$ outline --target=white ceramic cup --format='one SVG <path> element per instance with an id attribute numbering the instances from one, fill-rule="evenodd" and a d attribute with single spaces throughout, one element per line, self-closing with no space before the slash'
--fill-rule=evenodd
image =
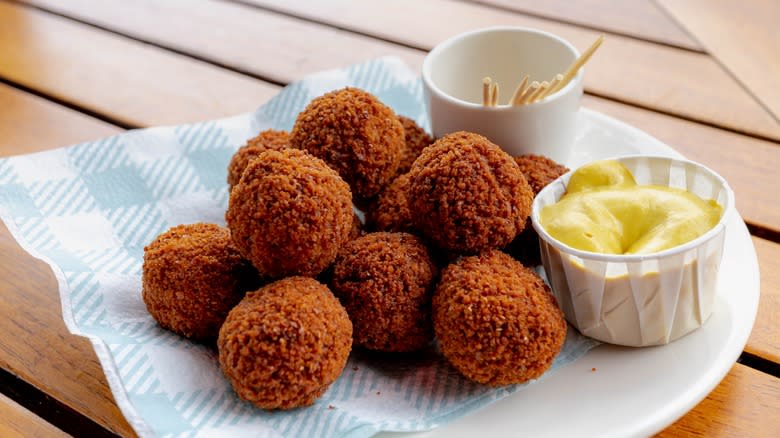
<path id="1" fill-rule="evenodd" d="M 518 27 L 493 27 L 473 31 L 455 36 L 436 46 L 425 58 L 422 70 L 426 106 L 435 138 L 456 131 L 468 131 L 482 134 L 513 156 L 532 153 L 544 155 L 560 163 L 566 163 L 574 144 L 578 113 L 582 96 L 582 68 L 564 88 L 531 105 L 509 106 L 508 102 L 524 75 L 530 75 L 530 81 L 549 81 L 557 74 L 563 74 L 579 55 L 577 49 L 565 40 L 544 31 Z M 499 85 L 499 106 L 491 107 L 482 105 L 482 79 L 488 76 Z"/>

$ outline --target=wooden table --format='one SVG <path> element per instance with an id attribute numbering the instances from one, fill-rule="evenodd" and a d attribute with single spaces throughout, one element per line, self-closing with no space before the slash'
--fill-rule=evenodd
<path id="1" fill-rule="evenodd" d="M 780 8 L 773 0 L 709 2 L 705 0 L 563 0 L 401 1 L 397 0 L 355 1 L 252 0 L 240 1 L 0 0 L 0 157 L 44 150 L 118 133 L 131 128 L 205 120 L 250 111 L 274 95 L 284 85 L 318 70 L 343 66 L 384 55 L 396 55 L 418 71 L 426 51 L 445 38 L 469 29 L 500 24 L 532 26 L 559 34 L 583 50 L 602 32 L 608 40 L 587 67 L 585 106 L 633 124 L 723 175 L 735 190 L 738 210 L 749 226 L 761 266 L 761 298 L 756 324 L 740 359 L 716 389 L 695 408 L 660 434 L 664 436 L 775 436 L 780 427 L 780 204 L 778 200 L 780 157 L 780 55 L 776 23 Z M 56 281 L 46 265 L 23 252 L 2 226 L 0 244 L 0 436 L 134 435 L 114 402 L 102 370 L 88 341 L 70 334 L 63 323 Z"/>

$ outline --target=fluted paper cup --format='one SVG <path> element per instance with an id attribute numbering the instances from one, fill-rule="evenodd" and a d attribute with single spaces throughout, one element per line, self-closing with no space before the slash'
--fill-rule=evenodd
<path id="1" fill-rule="evenodd" d="M 631 346 L 663 345 L 682 337 L 704 324 L 712 311 L 724 242 L 726 221 L 734 206 L 734 196 L 726 181 L 713 171 L 695 162 L 665 157 L 643 156 L 628 156 L 615 158 L 630 170 L 639 185 L 652 184 L 684 189 L 704 199 L 713 199 L 723 207 L 723 213 L 715 227 L 692 241 L 657 253 L 622 255 L 594 253 L 573 248 L 550 236 L 538 221 L 543 206 L 555 203 L 564 195 L 572 172 L 567 173 L 543 189 L 534 200 L 532 208 L 532 223 L 539 235 L 543 265 L 552 289 L 568 321 L 585 335 L 607 343 Z"/>

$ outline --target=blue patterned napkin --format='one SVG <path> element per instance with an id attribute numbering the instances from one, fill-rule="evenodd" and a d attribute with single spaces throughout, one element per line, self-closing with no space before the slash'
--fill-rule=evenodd
<path id="1" fill-rule="evenodd" d="M 381 431 L 416 431 L 434 428 L 461 417 L 507 395 L 522 390 L 522 385 L 493 389 L 464 380 L 435 353 L 399 357 L 353 353 L 342 375 L 316 404 L 307 408 L 282 412 L 265 412 L 239 400 L 219 370 L 215 352 L 159 328 L 144 307 L 140 293 L 143 247 L 158 234 L 175 225 L 202 221 L 223 224 L 227 201 L 226 168 L 232 154 L 245 140 L 264 128 L 290 129 L 297 115 L 311 99 L 333 89 L 351 85 L 368 90 L 397 111 L 427 127 L 420 79 L 396 58 L 385 58 L 342 69 L 319 73 L 287 87 L 256 112 L 227 119 L 182 126 L 137 130 L 104 139 L 45 152 L 0 160 L 0 216 L 24 249 L 50 264 L 58 280 L 64 319 L 71 332 L 91 339 L 118 404 L 131 425 L 142 436 L 365 437 Z M 553 370 L 571 363 L 597 344 L 570 329 L 565 346 L 553 366 Z"/>

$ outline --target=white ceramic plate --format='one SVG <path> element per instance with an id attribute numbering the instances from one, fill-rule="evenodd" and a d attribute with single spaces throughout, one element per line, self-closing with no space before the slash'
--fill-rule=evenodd
<path id="1" fill-rule="evenodd" d="M 602 345 L 590 351 L 583 357 L 539 382 L 476 413 L 432 431 L 409 435 L 425 437 L 470 437 L 479 436 L 502 437 L 526 436 L 531 437 L 576 437 L 647 436 L 662 430 L 689 411 L 713 389 L 731 368 L 740 354 L 752 329 L 759 300 L 759 274 L 756 254 L 746 226 L 736 212 L 729 220 L 713 315 L 702 328 L 668 345 L 659 347 L 633 348 Z M 642 131 L 596 112 L 582 109 L 577 144 L 568 166 L 573 168 L 592 160 L 614 156 L 640 153 L 681 157 L 676 151 Z"/>

